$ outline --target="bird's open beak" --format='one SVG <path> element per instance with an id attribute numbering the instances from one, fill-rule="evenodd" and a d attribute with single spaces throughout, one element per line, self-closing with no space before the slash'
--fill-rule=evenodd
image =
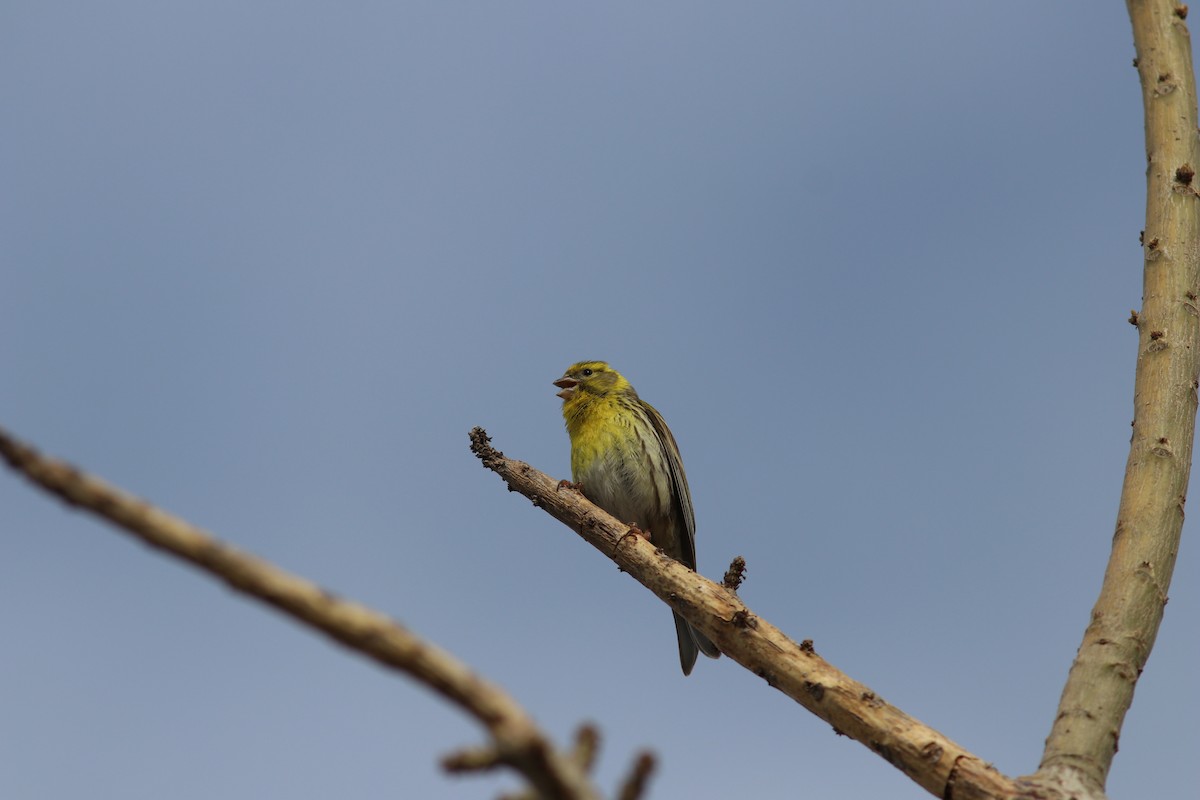
<path id="1" fill-rule="evenodd" d="M 563 390 L 556 395 L 565 400 L 568 400 L 575 395 L 579 381 L 573 378 L 564 375 L 563 377 L 553 382 L 553 385 Z"/>

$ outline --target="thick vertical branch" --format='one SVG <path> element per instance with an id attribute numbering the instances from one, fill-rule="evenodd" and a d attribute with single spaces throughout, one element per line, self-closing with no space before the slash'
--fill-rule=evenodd
<path id="1" fill-rule="evenodd" d="M 1144 102 L 1147 159 L 1147 221 L 1143 236 L 1144 266 L 1143 309 L 1134 318 L 1140 336 L 1135 378 L 1133 432 L 1110 559 L 1099 596 L 1065 687 L 1038 774 L 1070 773 L 1096 789 L 1104 786 L 1118 743 L 1121 726 L 1160 625 L 1180 539 L 1191 460 L 1197 403 L 1197 376 L 1200 369 L 1200 279 L 1197 253 L 1200 230 L 1196 172 L 1200 165 L 1195 82 L 1185 7 L 1161 0 L 1128 0 Z"/>

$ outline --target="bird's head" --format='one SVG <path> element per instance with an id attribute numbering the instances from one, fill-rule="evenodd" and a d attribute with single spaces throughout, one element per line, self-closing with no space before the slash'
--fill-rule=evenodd
<path id="1" fill-rule="evenodd" d="M 598 398 L 617 393 L 628 393 L 634 391 L 628 381 L 619 373 L 603 361 L 582 361 L 570 366 L 561 378 L 552 383 L 562 390 L 556 394 L 568 403 L 577 397 L 581 399 L 588 396 Z"/>

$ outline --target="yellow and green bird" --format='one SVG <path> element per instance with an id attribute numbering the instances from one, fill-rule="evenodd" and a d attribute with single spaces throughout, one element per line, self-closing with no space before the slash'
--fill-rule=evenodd
<path id="1" fill-rule="evenodd" d="M 572 447 L 571 458 L 573 480 L 581 486 L 585 497 L 621 521 L 631 523 L 648 533 L 653 544 L 687 567 L 696 569 L 694 513 L 682 461 L 674 438 L 661 415 L 652 406 L 640 399 L 629 381 L 603 361 L 583 361 L 570 366 L 561 378 L 553 382 L 564 402 L 562 409 Z M 720 654 L 715 645 L 676 613 L 674 617 L 683 674 L 691 674 L 699 652 L 716 659 Z"/>

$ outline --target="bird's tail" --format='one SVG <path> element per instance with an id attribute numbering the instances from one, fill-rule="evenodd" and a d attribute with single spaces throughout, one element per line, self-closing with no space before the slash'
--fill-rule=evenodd
<path id="1" fill-rule="evenodd" d="M 695 629 L 685 620 L 677 614 L 674 614 L 674 619 L 682 669 L 685 676 L 690 674 L 697 660 L 699 652 L 711 658 L 716 658 L 720 657 L 720 652 L 712 641 Z"/>

